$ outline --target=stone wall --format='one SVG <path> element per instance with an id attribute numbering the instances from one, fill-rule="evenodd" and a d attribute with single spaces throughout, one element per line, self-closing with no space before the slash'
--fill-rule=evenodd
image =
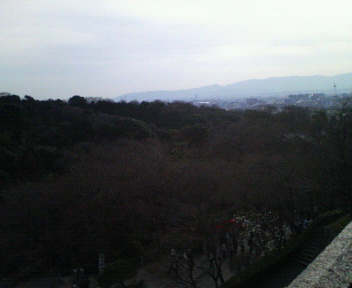
<path id="1" fill-rule="evenodd" d="M 351 287 L 352 281 L 352 221 L 345 228 L 331 243 L 289 286 L 287 288 L 347 288 Z"/>

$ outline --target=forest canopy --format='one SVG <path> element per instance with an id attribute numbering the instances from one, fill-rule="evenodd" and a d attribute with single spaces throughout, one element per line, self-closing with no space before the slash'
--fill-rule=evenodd
<path id="1" fill-rule="evenodd" d="M 204 224 L 240 212 L 271 210 L 289 222 L 298 214 L 342 208 L 352 207 L 352 108 L 350 99 L 344 99 L 337 110 L 320 110 L 291 106 L 278 110 L 226 110 L 213 106 L 197 106 L 183 102 L 113 102 L 108 100 L 90 101 L 76 94 L 68 100 L 36 100 L 30 96 L 9 95 L 0 97 L 0 212 L 1 219 L 0 252 L 2 256 L 0 264 L 1 277 L 15 276 L 19 278 L 42 273 L 53 267 L 65 271 L 80 264 L 90 268 L 96 266 L 97 254 L 105 252 L 110 263 L 119 259 L 144 257 L 150 260 L 169 249 L 172 241 L 164 236 L 179 227 L 190 231 L 204 231 Z M 178 241 L 189 241 L 188 236 L 180 237 Z"/>

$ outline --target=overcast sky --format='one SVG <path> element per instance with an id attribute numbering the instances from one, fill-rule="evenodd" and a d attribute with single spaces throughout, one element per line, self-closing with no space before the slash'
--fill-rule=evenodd
<path id="1" fill-rule="evenodd" d="M 126 93 L 156 90 L 169 90 L 186 89 L 215 84 L 224 85 L 248 79 L 295 75 L 333 75 L 352 72 L 352 0 L 346 0 L 190 0 L 66 0 L 0 0 L 0 92 L 5 91 L 22 96 L 26 94 L 38 99 L 66 99 L 74 95 L 114 98 Z"/>

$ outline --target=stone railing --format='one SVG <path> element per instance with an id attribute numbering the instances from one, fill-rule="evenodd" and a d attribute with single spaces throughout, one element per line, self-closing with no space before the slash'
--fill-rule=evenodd
<path id="1" fill-rule="evenodd" d="M 352 288 L 352 221 L 344 229 L 331 243 L 287 288 L 347 288 Z"/>

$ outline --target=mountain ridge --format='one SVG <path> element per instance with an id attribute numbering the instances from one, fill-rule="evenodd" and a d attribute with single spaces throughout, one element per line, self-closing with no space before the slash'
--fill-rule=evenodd
<path id="1" fill-rule="evenodd" d="M 196 88 L 175 90 L 159 90 L 124 94 L 114 99 L 116 101 L 122 100 L 129 101 L 135 100 L 140 101 L 160 100 L 164 101 L 175 100 L 188 100 L 219 98 L 236 98 L 256 96 L 256 97 L 282 94 L 301 93 L 333 93 L 335 84 L 338 91 L 342 93 L 349 92 L 352 86 L 352 73 L 345 73 L 331 76 L 316 75 L 306 76 L 292 75 L 294 76 L 272 77 L 261 79 L 250 79 L 225 85 L 215 84 Z"/>

